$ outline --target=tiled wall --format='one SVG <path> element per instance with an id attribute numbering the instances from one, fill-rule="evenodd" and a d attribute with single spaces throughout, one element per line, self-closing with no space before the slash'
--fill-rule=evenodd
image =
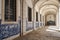
<path id="1" fill-rule="evenodd" d="M 32 22 L 26 22 L 26 31 L 28 31 L 34 29 L 34 23 Z M 35 24 L 35 28 L 38 28 L 43 25 L 42 24 L 41 22 L 36 22 Z M 39 25 L 40 25 L 40 26 L 39 27 Z"/>
<path id="2" fill-rule="evenodd" d="M 26 31 L 28 31 L 34 29 L 33 22 L 30 23 L 30 22 L 25 23 L 27 24 L 26 27 Z"/>
<path id="3" fill-rule="evenodd" d="M 21 26 L 17 24 L 0 24 L 0 40 L 5 39 L 3 38 L 7 38 L 11 36 L 16 35 L 21 32 L 20 28 Z"/>
<path id="4" fill-rule="evenodd" d="M 39 26 L 39 22 L 36 22 L 36 28 L 40 27 Z"/>
<path id="5" fill-rule="evenodd" d="M 41 21 L 40 24 L 41 27 L 43 25 Z"/>

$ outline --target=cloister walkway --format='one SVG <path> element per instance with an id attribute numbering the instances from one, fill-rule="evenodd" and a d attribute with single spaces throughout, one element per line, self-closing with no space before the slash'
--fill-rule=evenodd
<path id="1" fill-rule="evenodd" d="M 47 26 L 45 27 L 40 28 L 35 31 L 33 31 L 24 36 L 15 38 L 14 40 L 60 40 L 60 37 L 53 36 L 49 36 L 52 34 L 48 34 L 50 33 L 45 30 L 49 27 Z"/>

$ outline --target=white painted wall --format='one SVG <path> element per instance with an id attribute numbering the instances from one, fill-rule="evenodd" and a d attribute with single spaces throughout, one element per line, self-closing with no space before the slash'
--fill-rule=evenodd
<path id="1" fill-rule="evenodd" d="M 17 20 L 20 20 L 20 0 L 17 0 Z"/>
<path id="2" fill-rule="evenodd" d="M 50 20 L 54 21 L 55 20 L 54 15 L 48 15 L 47 17 L 47 21 L 51 21 Z"/>
<path id="3" fill-rule="evenodd" d="M 0 0 L 0 20 L 1 18 L 1 5 L 2 7 L 1 3 L 2 5 L 2 0 Z"/>
<path id="4" fill-rule="evenodd" d="M 28 7 L 34 8 L 33 7 L 33 5 L 31 0 L 24 0 L 23 3 L 23 35 L 24 35 L 29 32 L 26 31 L 26 26 L 27 26 L 26 22 L 28 22 Z M 33 17 L 33 14 L 32 15 Z"/>

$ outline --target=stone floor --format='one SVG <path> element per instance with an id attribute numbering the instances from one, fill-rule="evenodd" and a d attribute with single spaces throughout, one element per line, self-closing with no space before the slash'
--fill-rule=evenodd
<path id="1" fill-rule="evenodd" d="M 18 37 L 12 40 L 60 40 L 60 37 L 53 36 L 49 36 L 52 34 L 50 34 L 45 30 L 49 27 L 45 26 L 47 27 L 43 27 L 35 31 L 33 31 L 30 33 L 24 36 L 20 37 Z"/>

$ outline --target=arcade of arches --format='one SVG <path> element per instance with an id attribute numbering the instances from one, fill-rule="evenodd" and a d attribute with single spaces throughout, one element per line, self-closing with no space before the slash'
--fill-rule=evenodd
<path id="1" fill-rule="evenodd" d="M 1 39 L 6 40 L 60 40 L 60 35 L 59 37 L 60 33 L 60 0 L 12 0 L 14 1 L 10 0 L 0 0 L 0 27 L 1 25 L 0 29 L 1 33 L 0 34 L 0 39 L 3 40 Z"/>

